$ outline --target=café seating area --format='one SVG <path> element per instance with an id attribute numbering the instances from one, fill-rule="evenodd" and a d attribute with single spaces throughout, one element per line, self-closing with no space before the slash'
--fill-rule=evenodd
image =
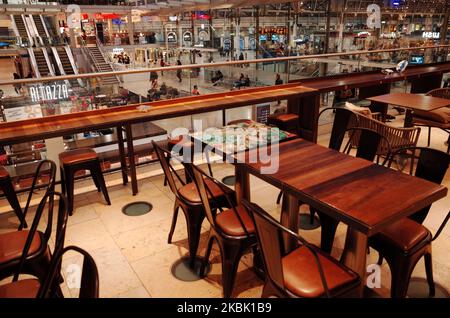
<path id="1" fill-rule="evenodd" d="M 1 208 L 8 212 L 0 214 L 0 297 L 53 298 L 144 297 L 258 298 L 262 297 L 313 298 L 353 297 L 362 298 L 449 297 L 450 203 L 448 194 L 450 157 L 447 126 L 432 122 L 445 117 L 450 106 L 448 88 L 425 92 L 416 76 L 423 67 L 410 69 L 411 93 L 390 91 L 390 81 L 376 72 L 305 80 L 287 84 L 157 102 L 151 105 L 128 106 L 19 122 L 8 122 L 0 124 L 0 146 L 56 138 L 89 130 L 116 129 L 117 135 L 108 145 L 115 144 L 121 171 L 105 173 L 101 156 L 90 145 L 76 149 L 66 148 L 38 162 L 30 186 L 17 194 L 11 178 L 12 170 L 0 166 Z M 168 134 L 134 144 L 135 125 L 213 111 L 222 112 L 222 127 Z M 263 119 L 226 119 L 227 110 L 261 102 L 276 103 L 287 100 L 286 112 L 269 114 Z M 341 103 L 331 106 L 321 104 L 321 96 L 344 82 L 357 86 L 362 104 Z M 147 164 L 139 165 L 137 153 L 147 146 L 149 150 Z M 385 120 L 395 112 L 393 106 L 405 109 L 404 115 L 396 114 L 393 121 Z M 433 67 L 431 76 L 441 79 Z M 376 85 L 378 94 L 368 94 Z"/>

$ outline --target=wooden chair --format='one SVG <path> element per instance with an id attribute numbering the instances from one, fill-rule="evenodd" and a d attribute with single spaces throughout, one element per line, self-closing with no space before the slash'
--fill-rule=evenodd
<path id="1" fill-rule="evenodd" d="M 360 279 L 358 275 L 330 256 L 323 252 L 317 247 L 309 243 L 300 236 L 280 224 L 256 204 L 244 200 L 243 205 L 252 217 L 255 225 L 257 238 L 259 243 L 267 276 L 262 294 L 263 299 L 271 296 L 296 298 L 333 297 L 350 295 L 360 283 Z M 295 237 L 299 243 L 298 247 L 291 251 L 284 251 L 283 244 L 283 234 Z"/>
<path id="2" fill-rule="evenodd" d="M 194 162 L 195 148 L 194 142 L 190 141 L 187 136 L 179 136 L 178 138 L 168 139 L 167 145 L 167 149 L 171 152 L 175 151 L 179 156 L 183 157 L 184 160 L 188 159 L 192 162 Z M 212 177 L 213 173 L 211 165 L 209 156 L 209 152 L 205 152 L 206 159 L 209 172 Z M 167 184 L 167 178 L 164 179 L 164 186 L 168 185 Z M 190 181 L 192 180 L 187 180 Z"/>
<path id="3" fill-rule="evenodd" d="M 428 134 L 427 147 L 429 147 L 431 142 L 431 129 L 434 127 L 439 128 L 443 130 L 449 134 L 447 142 L 448 143 L 447 152 L 448 154 L 450 152 L 450 107 L 446 107 L 431 111 L 427 112 L 425 111 L 415 110 L 413 114 L 413 119 L 412 123 L 416 126 L 423 126 L 428 127 Z M 425 95 L 442 98 L 450 99 L 450 87 L 435 89 L 430 91 Z"/>
<path id="4" fill-rule="evenodd" d="M 375 131 L 382 135 L 390 143 L 388 144 L 382 140 L 377 151 L 377 159 L 384 157 L 386 158 L 389 152 L 394 152 L 400 149 L 411 147 L 416 147 L 420 133 L 420 127 L 400 128 L 391 126 L 371 117 L 358 114 L 358 123 L 357 127 L 370 129 Z M 352 143 L 352 147 L 358 147 L 357 142 L 357 138 L 353 138 Z"/>
<path id="5" fill-rule="evenodd" d="M 153 146 L 158 158 L 170 188 L 175 196 L 175 200 L 171 227 L 168 238 L 168 243 L 171 244 L 173 235 L 180 207 L 185 216 L 188 230 L 189 252 L 191 263 L 193 267 L 197 251 L 200 237 L 202 223 L 205 216 L 204 208 L 194 182 L 186 182 L 177 172 L 171 163 L 170 158 L 178 159 L 171 152 L 161 147 L 152 141 Z M 226 205 L 226 200 L 220 188 L 211 184 L 211 187 L 215 201 Z M 189 170 L 185 170 L 187 174 L 193 174 Z M 230 195 L 234 195 L 232 190 L 229 189 Z"/>
<path id="6" fill-rule="evenodd" d="M 56 164 L 50 160 L 42 160 L 38 165 L 31 181 L 30 191 L 29 192 L 26 205 L 22 211 L 10 177 L 6 169 L 0 166 L 0 187 L 20 221 L 19 230 L 27 227 L 26 221 L 26 217 L 32 197 L 38 187 L 45 189 L 44 193 L 54 190 L 55 182 Z M 39 183 L 45 183 L 44 187 Z"/>
<path id="7" fill-rule="evenodd" d="M 220 249 L 222 262 L 222 282 L 224 298 L 230 298 L 232 293 L 238 266 L 241 258 L 245 251 L 256 245 L 256 238 L 254 234 L 254 225 L 247 211 L 241 206 L 235 206 L 234 202 L 234 198 L 230 196 L 229 188 L 213 178 L 209 176 L 202 170 L 192 164 L 185 163 L 193 172 L 197 189 L 203 205 L 206 216 L 210 224 L 210 229 L 208 243 L 205 257 L 205 261 L 200 272 L 203 274 L 210 255 L 213 243 L 216 241 Z M 211 205 L 211 198 L 215 197 L 215 188 L 220 189 L 222 196 L 226 198 L 228 202 L 229 209 L 223 211 L 220 207 L 217 214 L 214 206 L 221 206 L 218 202 L 214 205 Z"/>
<path id="8" fill-rule="evenodd" d="M 379 265 L 385 257 L 391 270 L 391 297 L 402 298 L 406 296 L 411 275 L 417 263 L 423 255 L 425 259 L 425 264 L 430 296 L 434 296 L 435 292 L 433 277 L 431 245 L 432 241 L 436 240 L 450 218 L 450 211 L 447 215 L 434 237 L 428 229 L 422 225 L 431 207 L 429 206 L 391 225 L 381 232 L 375 235 L 369 239 L 369 246 L 377 250 L 380 254 Z M 450 155 L 434 149 L 426 148 L 408 148 L 415 154 L 417 150 L 420 150 L 415 176 L 439 184 L 441 183 L 448 169 L 450 162 Z M 389 164 L 390 167 L 392 159 Z"/>
<path id="9" fill-rule="evenodd" d="M 52 256 L 47 242 L 52 232 L 54 198 L 56 195 L 59 199 L 55 246 L 54 253 L 63 247 L 68 216 L 67 209 L 67 201 L 64 196 L 57 192 L 47 192 L 42 199 L 38 206 L 34 220 L 29 231 L 21 231 L 3 234 L 0 237 L 0 245 L 4 249 L 1 251 L 2 259 L 7 258 L 0 266 L 0 271 L 1 279 L 13 275 L 12 282 L 4 285 L 0 285 L 0 297 L 37 297 L 37 292 L 48 275 L 51 265 Z M 44 210 L 47 205 L 49 206 L 48 221 L 45 233 L 37 230 Z M 19 280 L 20 274 L 29 274 L 34 275 L 37 279 L 31 279 Z M 49 286 L 52 287 L 52 292 L 61 294 L 58 284 Z M 28 234 L 19 237 L 15 233 Z M 58 274 L 58 283 L 61 278 Z"/>
<path id="10" fill-rule="evenodd" d="M 37 298 L 48 298 L 58 296 L 52 293 L 52 287 L 58 280 L 62 259 L 65 253 L 69 251 L 74 251 L 80 254 L 84 257 L 82 268 L 79 294 L 79 298 L 99 298 L 99 279 L 98 270 L 95 261 L 89 253 L 82 249 L 76 246 L 68 246 L 60 249 L 53 256 L 49 273 L 37 294 Z"/>

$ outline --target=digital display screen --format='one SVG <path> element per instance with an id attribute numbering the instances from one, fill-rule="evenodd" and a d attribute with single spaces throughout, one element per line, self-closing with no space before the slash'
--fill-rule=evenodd
<path id="1" fill-rule="evenodd" d="M 272 41 L 279 41 L 279 35 L 275 34 L 273 34 L 272 37 Z"/>
<path id="2" fill-rule="evenodd" d="M 267 35 L 260 35 L 260 41 L 267 41 Z"/>
<path id="3" fill-rule="evenodd" d="M 410 64 L 424 64 L 424 56 L 422 55 L 412 55 L 410 59 Z"/>

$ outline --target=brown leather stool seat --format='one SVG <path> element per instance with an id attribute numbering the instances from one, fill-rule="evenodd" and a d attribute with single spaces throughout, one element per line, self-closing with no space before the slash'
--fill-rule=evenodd
<path id="1" fill-rule="evenodd" d="M 0 285 L 0 298 L 36 298 L 40 287 L 40 282 L 36 279 L 24 279 L 2 285 Z"/>
<path id="2" fill-rule="evenodd" d="M 216 222 L 217 226 L 221 228 L 223 232 L 231 236 L 243 236 L 249 234 L 254 234 L 255 232 L 254 222 L 252 220 L 246 209 L 242 206 L 238 204 L 233 211 L 233 209 L 229 209 L 222 212 L 218 214 L 216 218 Z M 245 231 L 241 224 L 240 219 L 245 228 Z M 239 219 L 238 217 L 235 213 L 239 214 Z"/>
<path id="3" fill-rule="evenodd" d="M 295 114 L 285 113 L 276 113 L 278 114 L 273 114 L 268 116 L 267 124 L 278 127 L 281 130 L 287 131 L 296 134 L 298 134 L 299 130 L 299 116 Z"/>
<path id="4" fill-rule="evenodd" d="M 83 149 L 78 149 L 65 152 L 59 154 L 59 159 L 61 164 L 66 165 L 74 164 L 82 162 L 87 161 L 98 159 L 98 156 L 96 152 L 92 149 L 86 148 L 81 148 Z"/>
<path id="5" fill-rule="evenodd" d="M 317 265 L 312 252 L 306 246 L 301 246 L 282 258 L 282 265 L 285 287 L 291 292 L 297 296 L 311 298 L 324 296 L 325 292 Z M 344 289 L 359 282 L 358 275 L 335 260 L 325 254 L 316 247 L 316 251 L 324 273 L 328 288 L 331 294 L 338 293 L 340 289 Z"/>
<path id="6" fill-rule="evenodd" d="M 183 197 L 186 200 L 193 203 L 201 203 L 201 199 L 199 195 L 198 191 L 194 182 L 192 182 L 183 186 L 178 189 L 179 195 Z M 216 198 L 223 196 L 223 190 L 215 183 L 209 180 L 205 180 L 205 182 L 210 190 L 213 197 Z M 230 189 L 229 190 L 229 195 L 233 195 L 234 191 Z M 208 191 L 208 196 L 210 196 L 209 192 Z"/>
<path id="7" fill-rule="evenodd" d="M 103 175 L 99 158 L 97 154 L 93 149 L 86 148 L 82 148 L 64 152 L 59 154 L 59 158 L 61 167 L 61 181 L 63 193 L 66 194 L 68 201 L 68 209 L 69 215 L 72 215 L 74 198 L 74 179 L 78 172 L 84 170 L 89 170 L 96 186 L 99 192 L 102 191 L 108 205 L 111 205 L 107 189 Z"/>
<path id="8" fill-rule="evenodd" d="M 391 225 L 381 232 L 377 234 L 370 239 L 372 242 L 376 240 L 380 244 L 384 243 L 390 245 L 388 246 L 394 245 L 399 249 L 403 251 L 408 251 L 410 250 L 422 242 L 428 237 L 432 238 L 431 237 L 431 232 L 422 225 L 408 218 L 405 218 L 399 221 L 398 221 Z"/>
<path id="9" fill-rule="evenodd" d="M 29 234 L 29 230 L 24 230 L 20 231 L 16 231 L 2 234 L 0 234 L 0 264 L 4 264 L 16 260 L 18 261 L 20 258 L 26 241 Z M 36 232 L 32 241 L 29 251 L 27 255 L 32 255 L 38 252 L 42 247 L 42 241 L 39 232 Z"/>

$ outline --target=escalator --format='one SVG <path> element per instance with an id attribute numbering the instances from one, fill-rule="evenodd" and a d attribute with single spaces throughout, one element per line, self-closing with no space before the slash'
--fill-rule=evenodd
<path id="1" fill-rule="evenodd" d="M 27 28 L 24 21 L 24 17 L 21 15 L 11 15 L 12 18 L 17 30 L 14 30 L 19 33 L 15 35 L 19 37 L 23 40 L 21 41 L 29 41 L 31 45 L 32 43 L 33 45 L 33 41 L 30 37 L 28 33 Z"/>
<path id="2" fill-rule="evenodd" d="M 34 51 L 34 54 L 37 66 L 41 77 L 45 77 L 54 75 L 53 70 L 52 70 L 50 65 L 49 64 L 50 62 L 47 55 L 43 53 L 48 53 L 43 51 L 46 49 L 38 49 Z"/>
<path id="3" fill-rule="evenodd" d="M 45 26 L 43 23 L 42 16 L 40 15 L 31 15 L 32 18 L 36 27 L 39 36 L 43 41 L 43 43 L 44 45 L 49 44 L 49 36 Z"/>
<path id="4" fill-rule="evenodd" d="M 57 62 L 61 74 L 70 75 L 74 75 L 78 74 L 78 70 L 76 69 L 76 65 L 72 54 L 69 47 L 63 47 L 52 47 L 52 51 L 55 58 Z M 83 82 L 79 79 L 73 79 L 69 81 L 72 87 L 76 87 L 83 86 Z"/>

